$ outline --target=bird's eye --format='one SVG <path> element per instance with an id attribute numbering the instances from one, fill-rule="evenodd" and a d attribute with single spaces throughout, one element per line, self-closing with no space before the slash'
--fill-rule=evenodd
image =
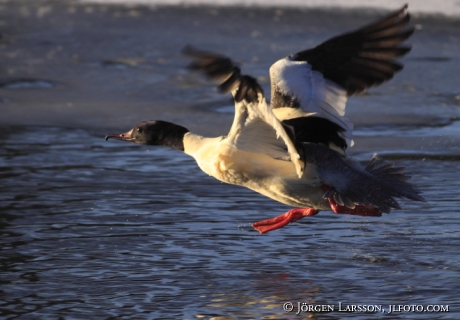
<path id="1" fill-rule="evenodd" d="M 142 131 L 142 128 L 139 127 L 137 130 L 138 133 L 142 133 L 143 129 Z"/>

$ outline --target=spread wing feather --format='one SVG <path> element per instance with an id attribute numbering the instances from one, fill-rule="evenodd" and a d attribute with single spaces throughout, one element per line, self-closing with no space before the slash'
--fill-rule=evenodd
<path id="1" fill-rule="evenodd" d="M 293 162 L 299 177 L 301 178 L 304 164 L 314 166 L 320 179 L 332 188 L 323 196 L 333 197 L 338 204 L 353 208 L 357 205 L 368 205 L 378 208 L 383 212 L 389 212 L 393 208 L 400 208 L 395 198 L 406 198 L 418 201 L 425 201 L 416 188 L 406 181 L 411 177 L 404 175 L 404 168 L 394 168 L 392 164 L 376 166 L 374 157 L 365 169 L 344 155 L 345 148 L 352 143 L 352 123 L 345 116 L 346 101 L 348 97 L 392 78 L 403 66 L 395 60 L 410 51 L 410 47 L 400 45 L 413 34 L 414 29 L 405 29 L 410 19 L 406 6 L 396 12 L 376 22 L 352 32 L 333 38 L 312 49 L 302 51 L 275 62 L 270 68 L 271 90 L 271 108 L 267 105 L 262 89 L 254 78 L 241 74 L 240 68 L 227 57 L 217 54 L 186 47 L 183 52 L 193 59 L 190 68 L 201 71 L 219 84 L 218 89 L 224 93 L 232 93 L 235 101 L 235 119 L 226 139 L 240 149 L 271 156 L 276 159 L 289 160 Z"/>
<path id="2" fill-rule="evenodd" d="M 337 141 L 337 136 L 343 141 L 334 142 L 342 149 L 352 145 L 352 123 L 345 115 L 347 97 L 361 92 L 370 87 L 378 85 L 391 78 L 404 67 L 395 60 L 411 50 L 410 46 L 400 45 L 411 36 L 415 29 L 406 27 L 410 19 L 406 6 L 378 21 L 355 31 L 332 38 L 314 48 L 298 52 L 276 62 L 270 67 L 271 89 L 271 105 L 275 114 L 281 121 L 294 118 L 321 117 L 339 125 L 344 130 L 336 132 L 333 138 Z M 302 121 L 297 121 L 296 133 L 300 127 L 306 126 Z"/>
<path id="3" fill-rule="evenodd" d="M 303 172 L 303 166 L 293 141 L 288 133 L 267 104 L 262 89 L 255 79 L 246 75 L 241 75 L 240 70 L 229 58 L 221 55 L 195 49 L 189 46 L 183 49 L 183 53 L 190 56 L 193 60 L 189 67 L 203 72 L 210 78 L 219 83 L 219 90 L 224 93 L 232 92 L 235 102 L 235 118 L 229 133 L 225 138 L 239 149 L 268 155 L 276 159 L 292 161 L 300 178 Z"/>
<path id="4" fill-rule="evenodd" d="M 411 18 L 406 5 L 399 10 L 376 22 L 349 33 L 332 38 L 312 49 L 301 51 L 290 58 L 295 61 L 306 61 L 312 66 L 312 70 L 321 72 L 325 78 L 336 83 L 346 90 L 348 96 L 361 92 L 368 88 L 379 84 L 392 78 L 396 72 L 404 67 L 393 59 L 403 56 L 411 50 L 411 46 L 402 46 L 400 45 L 414 33 L 414 28 L 405 29 Z"/>

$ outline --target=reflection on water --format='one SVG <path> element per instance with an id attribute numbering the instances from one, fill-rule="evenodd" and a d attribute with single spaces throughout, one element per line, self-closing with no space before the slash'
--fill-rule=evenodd
<path id="1" fill-rule="evenodd" d="M 103 134 L 71 129 L 43 127 L 11 127 L 0 131 L 1 221 L 1 290 L 0 315 L 6 319 L 50 318 L 194 319 L 199 318 L 214 319 L 293 318 L 296 314 L 283 312 L 283 302 L 325 304 L 369 304 L 386 306 L 390 304 L 450 304 L 450 313 L 409 313 L 393 314 L 393 318 L 452 319 L 458 317 L 458 284 L 460 280 L 458 213 L 460 183 L 456 174 L 460 169 L 459 159 L 447 161 L 399 156 L 398 163 L 411 169 L 414 181 L 423 189 L 427 203 L 402 203 L 405 209 L 377 218 L 356 217 L 325 212 L 263 236 L 252 229 L 249 223 L 281 213 L 288 208 L 245 189 L 220 183 L 200 172 L 193 160 L 178 152 L 163 148 L 152 148 L 125 143 L 103 141 Z M 326 313 L 302 313 L 302 317 L 329 319 L 369 319 L 369 314 L 336 312 Z"/>

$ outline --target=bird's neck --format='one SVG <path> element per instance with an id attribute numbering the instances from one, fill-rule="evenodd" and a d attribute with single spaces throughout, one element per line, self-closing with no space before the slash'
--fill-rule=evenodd
<path id="1" fill-rule="evenodd" d="M 158 136 L 158 140 L 155 144 L 172 148 L 177 150 L 184 151 L 184 137 L 189 131 L 188 129 L 179 125 L 174 124 L 170 123 L 167 123 L 169 126 L 168 130 Z"/>
<path id="2" fill-rule="evenodd" d="M 195 158 L 197 161 L 202 158 L 210 158 L 215 156 L 216 152 L 218 152 L 219 145 L 224 137 L 205 137 L 189 132 L 185 134 L 183 141 L 184 143 L 184 152 L 189 155 Z"/>

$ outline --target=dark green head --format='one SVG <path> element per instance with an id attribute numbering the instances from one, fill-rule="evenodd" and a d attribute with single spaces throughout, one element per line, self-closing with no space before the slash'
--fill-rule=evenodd
<path id="1" fill-rule="evenodd" d="M 133 142 L 139 144 L 154 145 L 167 146 L 182 151 L 184 150 L 183 139 L 185 134 L 190 131 L 184 127 L 168 122 L 159 120 L 157 121 L 150 120 L 150 121 L 141 122 L 128 132 L 120 134 L 108 134 L 104 139 L 114 138 L 120 140 Z"/>

